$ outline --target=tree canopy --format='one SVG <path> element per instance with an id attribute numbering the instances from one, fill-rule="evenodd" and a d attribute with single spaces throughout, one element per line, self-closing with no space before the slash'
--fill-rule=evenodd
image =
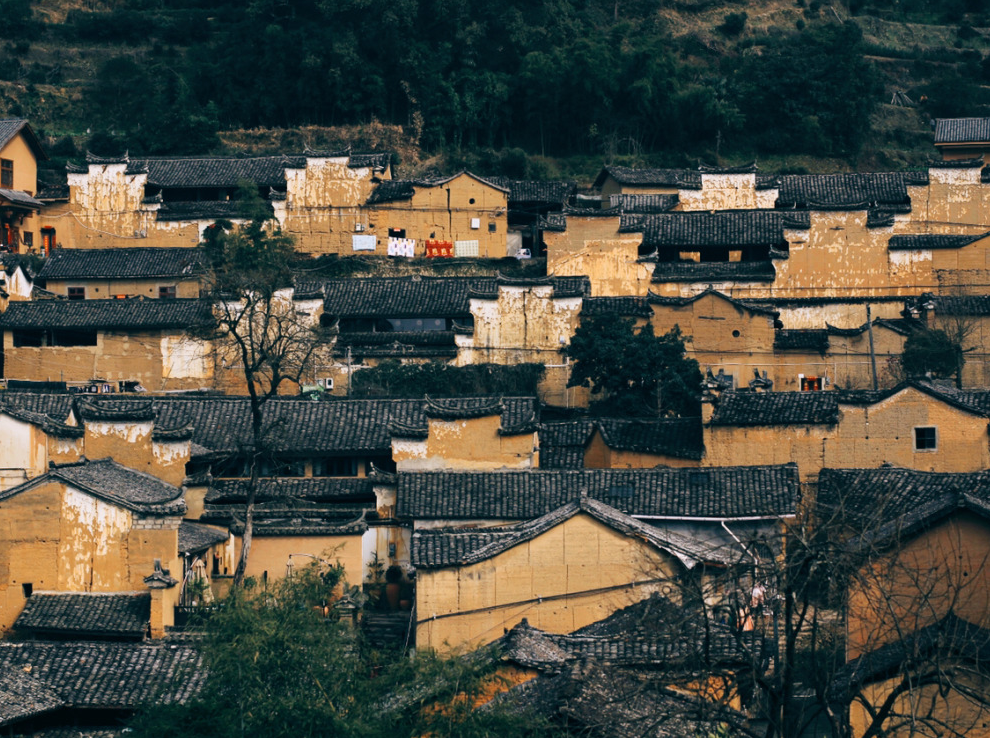
<path id="1" fill-rule="evenodd" d="M 960 341 L 953 339 L 944 329 L 925 329 L 912 332 L 906 340 L 901 358 L 901 363 L 907 377 L 914 377 L 930 375 L 934 378 L 946 378 L 957 376 L 961 371 L 965 361 L 964 351 Z"/>
<path id="2" fill-rule="evenodd" d="M 313 564 L 263 589 L 249 580 L 244 588 L 235 588 L 200 626 L 206 631 L 202 642 L 207 678 L 203 692 L 187 705 L 150 706 L 131 725 L 135 738 L 169 735 L 178 738 L 212 738 L 338 736 L 342 738 L 369 738 L 386 735 L 413 735 L 521 738 L 545 734 L 543 721 L 497 709 L 478 711 L 473 709 L 482 692 L 498 685 L 493 658 L 441 658 L 426 654 L 385 653 L 368 649 L 354 628 L 338 621 L 333 605 L 342 594 L 342 567 L 324 562 Z"/>
<path id="3" fill-rule="evenodd" d="M 599 397 L 592 402 L 592 410 L 600 413 L 625 415 L 700 416 L 700 404 L 702 376 L 697 361 L 685 356 L 684 338 L 677 326 L 661 336 L 656 336 L 652 324 L 648 323 L 636 330 L 632 320 L 612 313 L 585 319 L 573 336 L 565 352 L 575 363 L 567 386 L 587 386 Z"/>

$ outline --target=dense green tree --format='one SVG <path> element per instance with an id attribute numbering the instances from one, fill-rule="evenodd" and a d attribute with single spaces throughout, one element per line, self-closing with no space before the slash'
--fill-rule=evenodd
<path id="1" fill-rule="evenodd" d="M 542 364 L 526 363 L 513 365 L 481 364 L 458 367 L 436 361 L 423 364 L 403 364 L 396 360 L 385 360 L 375 367 L 356 371 L 353 375 L 351 386 L 351 397 L 420 397 L 427 395 L 444 397 L 482 395 L 536 396 L 538 385 L 546 370 Z"/>
<path id="2" fill-rule="evenodd" d="M 881 89 L 874 69 L 863 57 L 862 32 L 855 23 L 822 25 L 769 44 L 761 53 L 745 56 L 733 77 L 737 103 L 746 118 L 746 128 L 753 141 L 766 150 L 789 152 L 806 152 L 823 155 L 848 155 L 858 150 L 870 128 L 870 114 L 881 98 Z"/>
<path id="3" fill-rule="evenodd" d="M 262 590 L 252 582 L 233 590 L 201 625 L 205 631 L 202 645 L 208 677 L 203 692 L 187 705 L 151 706 L 132 722 L 133 738 L 167 735 L 179 738 L 213 738 L 338 736 L 342 738 L 371 738 L 380 736 L 489 737 L 523 738 L 527 736 L 550 735 L 541 721 L 497 709 L 481 711 L 473 709 L 484 688 L 496 683 L 492 675 L 496 662 L 490 657 L 442 659 L 428 654 L 409 655 L 376 653 L 363 649 L 356 631 L 336 619 L 333 605 L 342 592 L 342 568 L 323 562 L 308 567 Z"/>
<path id="4" fill-rule="evenodd" d="M 916 377 L 929 375 L 935 378 L 959 377 L 965 362 L 965 353 L 960 341 L 950 336 L 947 331 L 940 329 L 925 329 L 912 332 L 906 339 L 901 357 L 901 365 L 907 377 Z"/>
<path id="5" fill-rule="evenodd" d="M 655 336 L 652 324 L 647 323 L 636 331 L 632 320 L 613 314 L 605 314 L 584 320 L 573 336 L 566 352 L 575 361 L 568 386 L 587 386 L 600 397 L 592 403 L 592 410 L 602 413 L 628 415 L 699 416 L 702 377 L 697 360 L 685 357 L 684 337 L 677 326 L 662 336 Z"/>

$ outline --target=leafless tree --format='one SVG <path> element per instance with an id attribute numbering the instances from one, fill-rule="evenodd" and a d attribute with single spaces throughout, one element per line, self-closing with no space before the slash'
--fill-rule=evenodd
<path id="1" fill-rule="evenodd" d="M 266 222 L 262 215 L 256 215 L 248 224 L 238 227 L 222 222 L 207 231 L 205 242 L 207 270 L 203 292 L 212 309 L 212 321 L 204 332 L 213 344 L 217 370 L 235 371 L 243 382 L 250 404 L 250 439 L 244 448 L 248 469 L 241 554 L 233 577 L 236 585 L 243 580 L 251 548 L 255 506 L 258 493 L 260 464 L 267 454 L 277 426 L 266 422 L 264 406 L 288 386 L 300 384 L 311 375 L 316 367 L 326 361 L 330 338 L 309 315 L 297 310 L 292 298 L 290 263 L 293 255 L 292 240 Z"/>

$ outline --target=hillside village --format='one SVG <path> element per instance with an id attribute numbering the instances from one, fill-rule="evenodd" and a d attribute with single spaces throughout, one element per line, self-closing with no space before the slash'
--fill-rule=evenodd
<path id="1" fill-rule="evenodd" d="M 660 170 L 604 166 L 588 192 L 567 183 L 484 178 L 466 171 L 428 179 L 402 179 L 388 152 L 316 151 L 261 157 L 86 158 L 68 165 L 64 184 L 38 188 L 37 164 L 47 156 L 28 120 L 0 120 L 0 245 L 3 249 L 0 512 L 0 729 L 11 735 L 52 735 L 64 729 L 112 731 L 147 702 L 180 703 L 194 699 L 208 676 L 194 637 L 196 609 L 223 599 L 241 573 L 268 586 L 332 555 L 362 596 L 342 594 L 328 612 L 375 641 L 448 654 L 489 646 L 508 678 L 497 699 L 592 735 L 990 735 L 990 439 L 990 119 L 939 119 L 928 169 L 896 172 L 774 175 L 750 166 Z M 360 258 L 409 262 L 409 276 L 326 277 L 304 266 L 267 299 L 320 343 L 260 404 L 229 334 L 202 330 L 247 308 L 227 293 L 211 291 L 211 240 L 250 226 L 260 204 L 268 232 L 288 235 L 302 266 Z M 660 398 L 655 412 L 628 418 L 590 413 L 598 394 L 574 381 L 573 338 L 605 315 L 662 336 L 678 327 L 702 372 L 700 414 L 674 416 Z M 358 397 L 361 374 L 395 365 L 542 366 L 535 392 L 481 396 Z M 911 337 L 937 332 L 955 339 L 965 360 L 950 379 L 909 372 L 900 360 Z M 437 263 L 478 263 L 480 276 L 443 276 Z M 544 275 L 508 269 L 515 261 L 547 264 Z M 813 661 L 824 633 L 831 647 L 826 663 Z M 246 181 L 253 187 L 254 215 L 242 205 Z"/>

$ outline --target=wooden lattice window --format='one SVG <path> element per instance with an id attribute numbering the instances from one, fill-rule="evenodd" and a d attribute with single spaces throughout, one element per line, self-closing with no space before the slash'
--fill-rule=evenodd
<path id="1" fill-rule="evenodd" d="M 0 187 L 8 189 L 13 189 L 14 185 L 14 178 L 13 174 L 14 168 L 14 163 L 12 160 L 4 159 L 0 159 Z"/>

